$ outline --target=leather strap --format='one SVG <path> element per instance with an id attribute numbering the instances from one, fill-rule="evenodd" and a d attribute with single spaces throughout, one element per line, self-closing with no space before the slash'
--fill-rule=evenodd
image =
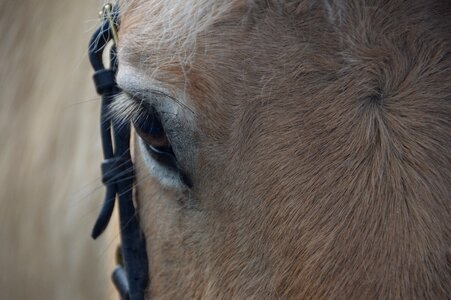
<path id="1" fill-rule="evenodd" d="M 112 23 L 117 26 L 119 18 L 118 10 L 115 6 L 111 13 L 112 19 L 105 19 L 93 35 L 89 44 L 89 58 L 95 72 L 93 77 L 96 89 L 102 98 L 100 119 L 101 125 L 101 136 L 104 159 L 101 166 L 102 181 L 106 188 L 106 192 L 102 207 L 92 232 L 92 237 L 95 239 L 102 234 L 109 222 L 117 198 L 118 202 L 120 224 L 121 246 L 124 267 L 121 263 L 115 268 L 112 277 L 114 283 L 122 299 L 143 300 L 145 290 L 149 281 L 148 270 L 148 263 L 145 240 L 139 225 L 138 215 L 133 202 L 133 186 L 134 180 L 133 165 L 130 154 L 130 124 L 117 124 L 112 121 L 108 109 L 115 96 L 121 92 L 116 83 L 117 62 L 116 57 L 116 48 L 113 43 L 109 54 L 110 64 L 109 70 L 105 68 L 102 57 L 108 43 L 112 38 L 116 28 L 112 28 Z"/>

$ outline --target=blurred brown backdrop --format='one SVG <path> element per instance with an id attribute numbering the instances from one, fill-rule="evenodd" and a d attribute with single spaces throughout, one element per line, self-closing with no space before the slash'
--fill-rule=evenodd
<path id="1" fill-rule="evenodd" d="M 109 280 L 113 264 L 113 253 L 117 243 L 116 223 L 99 241 L 92 241 L 89 234 L 101 202 L 103 189 L 99 177 L 99 163 L 101 159 L 101 151 L 98 133 L 98 119 L 99 97 L 94 93 L 86 52 L 89 37 L 98 22 L 97 15 L 103 1 L 97 0 L 66 1 L 48 0 L 0 0 L 0 299 L 107 299 L 116 297 Z"/>

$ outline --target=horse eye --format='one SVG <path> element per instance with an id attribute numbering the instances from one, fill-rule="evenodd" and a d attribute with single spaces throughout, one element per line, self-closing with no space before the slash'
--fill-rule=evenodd
<path id="1" fill-rule="evenodd" d="M 167 135 L 161 122 L 157 115 L 151 114 L 144 118 L 141 118 L 133 121 L 134 127 L 137 133 L 145 143 L 145 147 L 154 160 L 155 160 L 162 166 L 180 174 L 180 178 L 185 185 L 192 188 L 192 180 L 181 170 Z"/>
<path id="2" fill-rule="evenodd" d="M 141 118 L 133 122 L 137 133 L 146 143 L 153 152 L 156 152 L 156 154 L 169 154 L 173 155 L 172 147 L 168 139 L 160 120 L 159 120 L 157 116 L 154 115 Z"/>

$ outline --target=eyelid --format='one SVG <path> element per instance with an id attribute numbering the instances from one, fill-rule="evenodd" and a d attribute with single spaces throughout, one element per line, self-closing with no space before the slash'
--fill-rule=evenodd
<path id="1" fill-rule="evenodd" d="M 135 105 L 138 105 L 149 111 L 149 112 L 152 111 L 151 104 L 150 106 L 151 101 L 143 94 L 135 92 L 131 92 L 126 90 L 122 90 L 123 94 L 126 95 L 129 99 L 133 101 Z"/>
<path id="2" fill-rule="evenodd" d="M 151 102 L 157 97 L 161 97 L 165 99 L 169 99 L 177 102 L 177 100 L 166 92 L 153 88 L 142 88 L 130 85 L 124 87 L 120 87 L 124 93 L 132 99 L 135 100 L 142 102 L 142 101 Z"/>
<path id="3" fill-rule="evenodd" d="M 139 87 L 131 83 L 129 83 L 120 87 L 124 93 L 132 99 L 139 102 L 137 104 L 148 103 L 155 103 L 157 99 L 162 102 L 168 101 L 179 105 L 188 111 L 192 114 L 194 114 L 193 109 L 188 106 L 184 103 L 180 101 L 175 97 L 170 95 L 170 93 L 157 88 L 145 88 Z"/>
<path id="4" fill-rule="evenodd" d="M 172 86 L 161 81 L 157 80 L 145 72 L 128 65 L 120 65 L 119 68 L 116 79 L 119 87 L 129 95 L 142 101 L 146 101 L 152 104 L 156 102 L 164 103 L 165 102 L 175 103 L 191 114 L 195 115 L 195 111 L 184 102 L 177 99 L 179 94 L 183 96 L 180 97 L 184 97 L 184 91 L 179 91 Z"/>

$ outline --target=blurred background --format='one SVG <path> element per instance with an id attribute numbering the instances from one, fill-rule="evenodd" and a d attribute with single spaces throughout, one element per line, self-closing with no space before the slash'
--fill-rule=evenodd
<path id="1" fill-rule="evenodd" d="M 107 232 L 96 241 L 90 239 L 90 232 L 100 206 L 103 195 L 103 187 L 100 180 L 101 149 L 98 126 L 99 98 L 96 94 L 91 80 L 92 72 L 88 64 L 87 51 L 88 40 L 98 22 L 98 13 L 103 1 L 95 0 L 62 1 L 52 0 L 0 0 L 0 299 L 117 299 L 116 294 L 110 282 L 110 274 L 114 265 L 114 254 L 117 244 L 117 223 L 110 224 Z"/>

